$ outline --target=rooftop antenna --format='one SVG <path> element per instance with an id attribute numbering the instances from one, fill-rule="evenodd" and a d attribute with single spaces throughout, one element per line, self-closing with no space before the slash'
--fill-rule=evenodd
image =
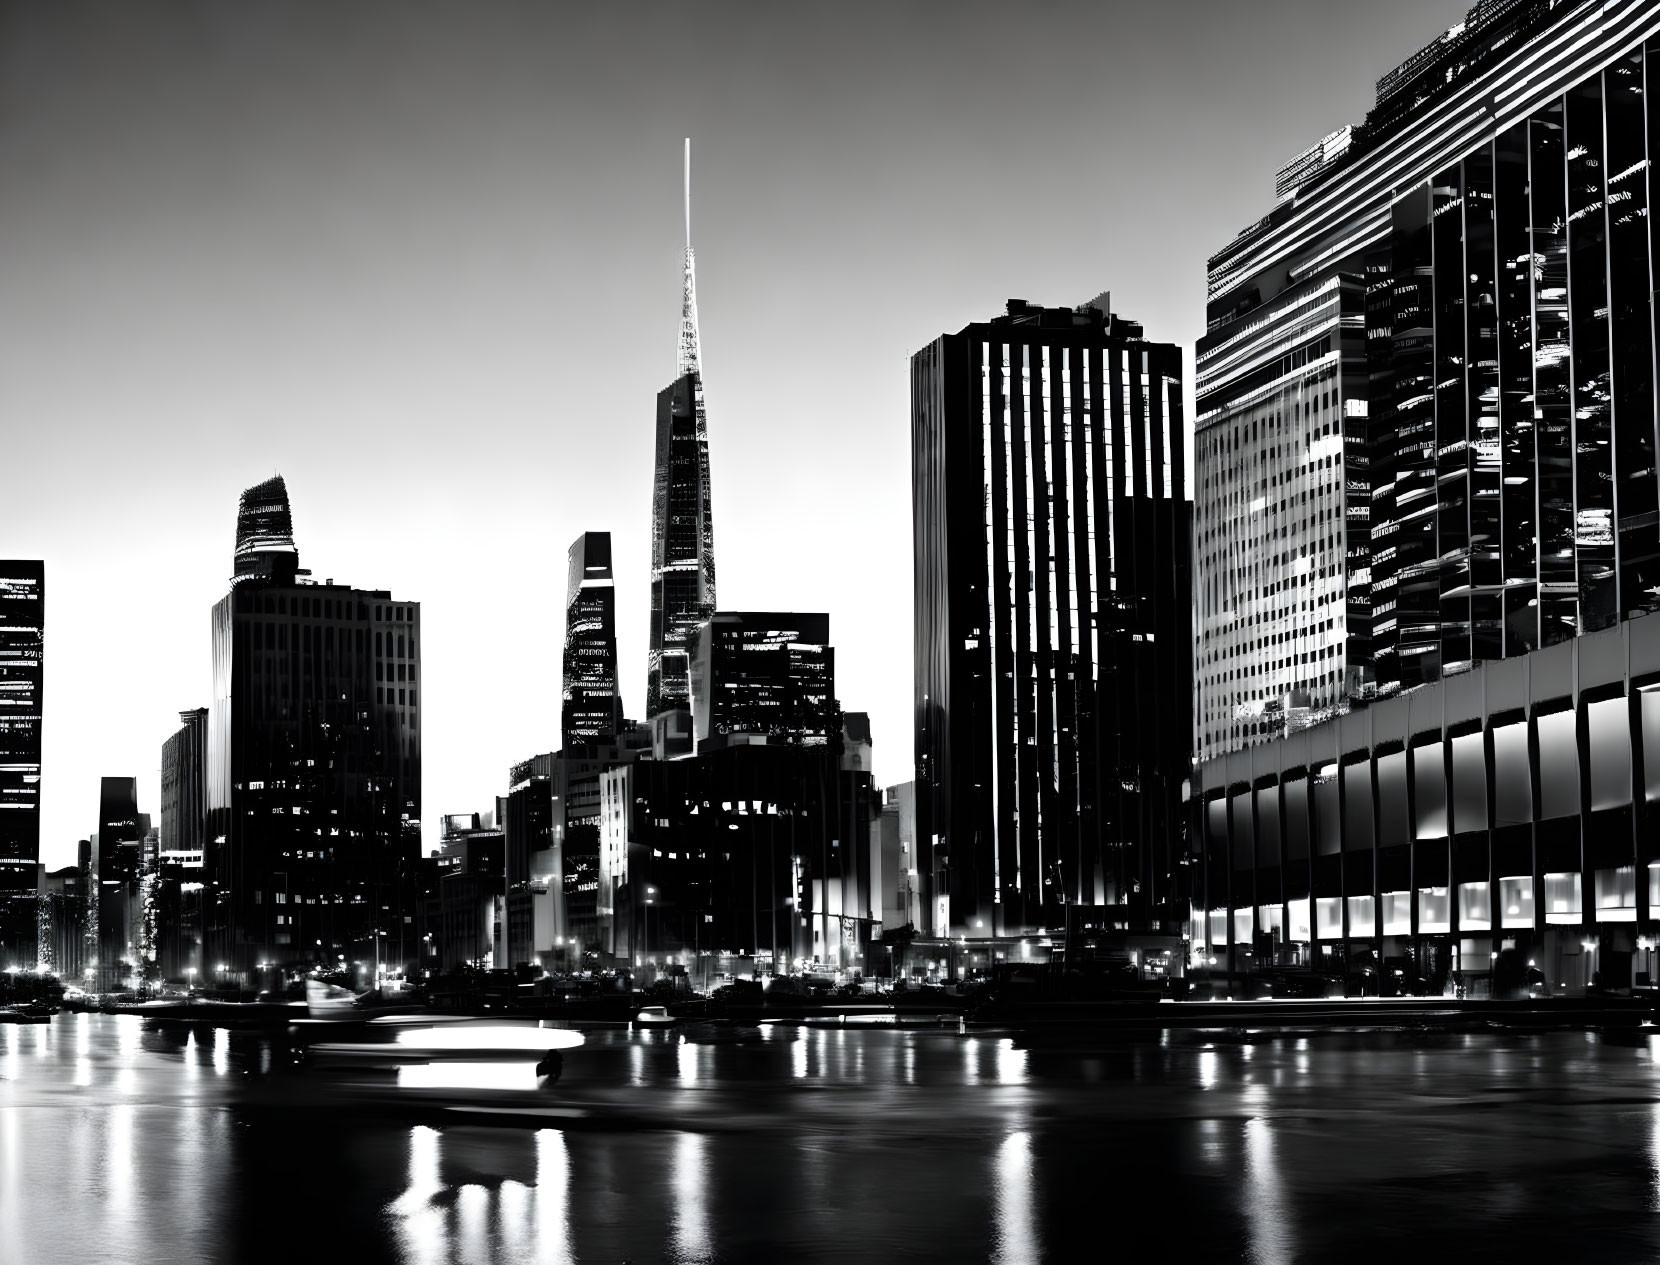
<path id="1" fill-rule="evenodd" d="M 690 139 L 686 137 L 685 142 L 684 177 L 684 198 L 686 246 L 689 251 L 691 247 L 690 226 Z"/>

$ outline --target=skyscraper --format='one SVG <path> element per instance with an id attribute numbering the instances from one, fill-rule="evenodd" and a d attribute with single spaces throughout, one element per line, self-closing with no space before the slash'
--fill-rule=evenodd
<path id="1" fill-rule="evenodd" d="M 96 870 L 97 925 L 99 938 L 96 964 L 99 989 L 107 990 L 133 977 L 138 961 L 138 890 L 142 842 L 147 825 L 138 812 L 136 777 L 102 777 L 100 784 Z"/>
<path id="2" fill-rule="evenodd" d="M 0 892 L 33 892 L 38 884 L 43 677 L 44 562 L 28 560 L 0 560 Z"/>
<path id="3" fill-rule="evenodd" d="M 1660 554 L 1652 527 L 1655 504 L 1648 160 L 1655 115 L 1642 52 L 1653 8 L 1635 1 L 1480 0 L 1464 20 L 1378 81 L 1375 105 L 1361 126 L 1343 129 L 1281 169 L 1277 204 L 1209 260 L 1207 333 L 1199 346 L 1195 454 L 1198 746 L 1206 758 L 1301 728 L 1366 701 L 1601 627 L 1660 605 Z"/>
<path id="4" fill-rule="evenodd" d="M 261 961 L 298 965 L 340 958 L 395 962 L 413 953 L 412 907 L 417 887 L 421 793 L 419 605 L 379 592 L 314 581 L 298 566 L 286 488 L 280 476 L 245 492 L 238 518 L 235 573 L 231 591 L 213 611 L 214 692 L 208 734 L 208 875 L 213 886 L 205 933 L 212 964 L 245 973 Z"/>
<path id="5" fill-rule="evenodd" d="M 1140 327 L 1111 313 L 1106 295 L 1076 310 L 1039 308 L 1011 299 L 1005 315 L 936 340 L 912 357 L 917 836 L 925 873 L 936 876 L 948 910 L 935 929 L 952 935 L 1003 936 L 1063 926 L 1066 906 L 1089 906 L 1108 930 L 1151 932 L 1173 923 L 1168 865 L 1181 831 L 1181 792 L 1191 753 L 1189 506 L 1184 499 L 1180 348 L 1146 341 Z"/>
<path id="6" fill-rule="evenodd" d="M 181 727 L 163 744 L 161 771 L 161 818 L 157 863 L 154 873 L 146 876 L 148 895 L 144 911 L 147 937 L 157 970 L 164 979 L 191 982 L 188 973 L 193 967 L 201 980 L 202 903 L 208 806 L 207 777 L 209 709 L 201 708 L 179 712 Z"/>
<path id="7" fill-rule="evenodd" d="M 614 596 L 610 532 L 587 532 L 577 538 L 570 547 L 563 666 L 562 736 L 565 747 L 603 740 L 618 734 L 623 716 L 618 688 Z"/>
<path id="8" fill-rule="evenodd" d="M 1654 157 L 1660 130 L 1660 12 L 1650 0 L 1481 0 L 1460 22 L 1378 81 L 1374 107 L 1344 145 L 1299 168 L 1279 204 L 1210 261 L 1211 332 L 1200 349 L 1198 579 L 1201 761 L 1193 782 L 1196 893 L 1192 935 L 1202 953 L 1247 970 L 1272 958 L 1342 966 L 1355 954 L 1410 955 L 1434 988 L 1454 968 L 1474 980 L 1507 953 L 1536 962 L 1553 984 L 1628 983 L 1660 926 L 1660 755 L 1660 574 L 1656 416 Z M 1240 727 L 1299 685 L 1315 696 L 1304 722 Z"/>
<path id="9" fill-rule="evenodd" d="M 694 259 L 690 235 L 689 139 L 686 143 L 686 242 L 683 279 L 683 300 L 676 380 L 658 394 L 652 544 L 651 602 L 647 718 L 689 707 L 687 640 L 698 624 L 714 613 L 716 598 L 711 509 L 710 470 L 696 302 Z"/>

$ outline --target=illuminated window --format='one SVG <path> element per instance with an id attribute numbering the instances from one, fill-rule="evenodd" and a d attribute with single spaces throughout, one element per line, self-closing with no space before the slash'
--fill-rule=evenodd
<path id="1" fill-rule="evenodd" d="M 1534 890 L 1531 875 L 1500 878 L 1501 925 L 1507 929 L 1517 928 L 1524 929 L 1534 927 Z"/>

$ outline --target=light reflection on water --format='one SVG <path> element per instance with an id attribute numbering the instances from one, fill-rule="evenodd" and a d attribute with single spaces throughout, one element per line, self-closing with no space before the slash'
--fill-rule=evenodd
<path id="1" fill-rule="evenodd" d="M 1356 1242 L 1414 1233 L 1427 1245 L 1481 1217 L 1481 1243 L 1516 1256 L 1574 1252 L 1550 1239 L 1557 1218 L 1502 1222 L 1493 1209 L 1581 1208 L 1640 1255 L 1659 1250 L 1660 1078 L 1648 1043 L 1547 1036 L 1196 1039 L 1140 1044 L 1036 1043 L 934 1030 L 774 1028 L 762 1042 L 697 1044 L 672 1031 L 592 1032 L 552 1091 L 511 1090 L 484 1065 L 450 1065 L 427 1084 L 362 1089 L 378 1102 L 511 1103 L 564 1113 L 559 1128 L 482 1127 L 479 1116 L 374 1117 L 354 1109 L 355 1081 L 332 1088 L 265 1039 L 221 1032 L 148 1028 L 126 1017 L 74 1015 L 0 1039 L 0 1261 L 293 1260 L 292 1242 L 270 1232 L 273 1212 L 315 1229 L 315 1258 L 417 1265 L 453 1261 L 839 1260 L 1039 1261 L 1184 1193 L 1183 1243 L 1193 1259 L 1328 1260 Z M 1563 1162 L 1539 1164 L 1540 1136 Z M 1408 1217 L 1387 1192 L 1410 1189 Z"/>
<path id="2" fill-rule="evenodd" d="M 997 1216 L 993 1260 L 998 1265 L 1030 1265 L 1043 1259 L 1033 1204 L 1034 1171 L 1030 1133 L 1018 1131 L 1009 1134 L 1001 1143 L 996 1157 L 994 1178 Z"/>
<path id="3" fill-rule="evenodd" d="M 1278 1265 L 1296 1258 L 1289 1231 L 1290 1222 L 1278 1171 L 1273 1130 L 1264 1118 L 1257 1116 L 1245 1122 L 1245 1187 L 1241 1196 L 1242 1212 L 1246 1220 L 1248 1235 L 1247 1259 L 1257 1265 Z"/>
<path id="4" fill-rule="evenodd" d="M 535 1233 L 541 1243 L 537 1260 L 543 1265 L 565 1265 L 576 1260 L 572 1245 L 570 1209 L 569 1203 L 570 1161 L 564 1133 L 546 1128 L 536 1134 Z"/>
<path id="5" fill-rule="evenodd" d="M 706 1151 L 708 1139 L 703 1135 L 684 1131 L 673 1140 L 672 1179 L 673 1183 L 672 1222 L 670 1232 L 670 1259 L 688 1265 L 708 1259 L 713 1252 L 706 1210 Z"/>

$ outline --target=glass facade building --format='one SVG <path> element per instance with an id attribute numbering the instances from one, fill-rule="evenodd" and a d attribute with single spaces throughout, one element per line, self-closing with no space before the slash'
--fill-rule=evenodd
<path id="1" fill-rule="evenodd" d="M 562 733 L 565 746 L 597 741 L 618 734 L 623 717 L 618 687 L 614 592 L 610 532 L 589 532 L 579 536 L 569 549 L 565 639 L 563 653 L 563 679 Z"/>
<path id="2" fill-rule="evenodd" d="M 684 257 L 682 317 L 676 380 L 658 394 L 654 478 L 647 718 L 689 707 L 687 642 L 698 625 L 714 613 L 716 598 L 708 441 L 696 307 L 694 256 L 690 245 L 688 216 L 688 241 Z"/>
<path id="3" fill-rule="evenodd" d="M 0 892 L 35 892 L 39 881 L 40 795 L 43 699 L 45 564 L 37 560 L 0 560 Z"/>
<path id="4" fill-rule="evenodd" d="M 1196 439 L 1197 746 L 1204 759 L 1320 721 L 1366 701 L 1652 609 L 1656 553 L 1650 192 L 1652 6 L 1632 1 L 1483 0 L 1464 21 L 1379 81 L 1376 107 L 1342 144 L 1302 156 L 1281 173 L 1281 202 L 1210 260 L 1208 333 L 1199 346 Z"/>
<path id="5" fill-rule="evenodd" d="M 1633 0 L 1485 0 L 1460 24 L 1378 82 L 1377 105 L 1341 152 L 1309 169 L 1277 208 L 1210 262 L 1211 331 L 1201 346 L 1197 574 L 1200 765 L 1194 782 L 1201 881 L 1192 928 L 1196 946 L 1243 961 L 1408 952 L 1429 972 L 1481 973 L 1509 949 L 1545 959 L 1552 982 L 1583 986 L 1592 972 L 1628 984 L 1651 933 L 1646 722 L 1660 591 L 1660 474 L 1657 470 L 1657 348 L 1653 149 L 1660 134 L 1660 10 Z M 1339 293 L 1330 358 L 1341 483 L 1314 490 L 1273 462 L 1287 414 L 1261 425 L 1230 392 L 1228 359 L 1307 293 Z M 1330 524 L 1341 523 L 1347 625 L 1337 656 L 1290 659 L 1283 614 L 1322 610 Z M 1285 696 L 1284 668 L 1335 660 L 1330 685 L 1305 714 L 1258 705 Z M 1311 535 L 1228 535 L 1258 497 Z M 1266 564 L 1249 585 L 1231 589 L 1227 553 L 1254 549 Z M 1262 362 L 1300 353 L 1289 335 L 1260 346 Z M 1341 515 L 1305 510 L 1341 498 Z M 1321 439 L 1291 439 L 1294 458 Z M 1325 416 L 1325 382 L 1311 416 Z"/>
<path id="6" fill-rule="evenodd" d="M 308 572 L 284 565 L 268 575 L 239 576 L 213 611 L 213 698 L 209 716 L 207 871 L 213 889 L 204 931 L 212 960 L 244 974 L 264 961 L 296 966 L 339 957 L 375 960 L 375 932 L 384 934 L 380 960 L 391 964 L 415 953 L 406 916 L 415 899 L 421 822 L 420 607 L 384 592 L 311 582 Z M 273 494 L 268 483 L 255 490 L 267 506 Z M 280 489 L 281 519 L 287 522 L 286 489 Z M 244 518 L 239 516 L 238 557 L 242 556 Z"/>
<path id="7" fill-rule="evenodd" d="M 1104 297 L 1078 309 L 1046 309 L 1011 300 L 1005 315 L 941 338 L 912 356 L 917 844 L 938 934 L 999 937 L 1064 926 L 1067 906 L 1097 907 L 1109 928 L 1152 933 L 1180 926 L 1171 868 L 1183 834 L 1182 788 L 1191 760 L 1190 508 L 1184 497 L 1180 348 L 1146 341 L 1140 327 L 1112 314 Z"/>

